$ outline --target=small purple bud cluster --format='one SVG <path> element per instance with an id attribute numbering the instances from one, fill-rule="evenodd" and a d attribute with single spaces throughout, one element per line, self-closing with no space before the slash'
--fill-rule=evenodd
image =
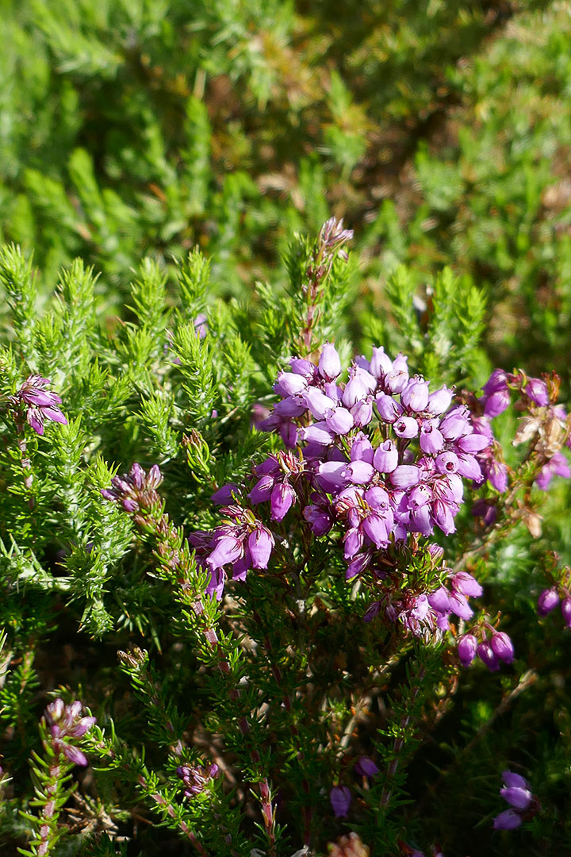
<path id="1" fill-rule="evenodd" d="M 445 631 L 449 629 L 449 617 L 453 614 L 461 619 L 468 620 L 473 616 L 473 611 L 468 602 L 468 597 L 479 597 L 483 591 L 479 583 L 467 572 L 461 571 L 454 574 L 450 572 L 446 580 L 447 586 L 442 586 L 428 594 L 419 594 L 407 593 L 401 598 L 396 598 L 389 592 L 384 597 L 384 602 L 372 602 L 364 617 L 365 621 L 370 621 L 384 607 L 386 616 L 393 622 L 400 621 L 404 627 L 419 637 L 424 628 Z"/>
<path id="2" fill-rule="evenodd" d="M 500 791 L 500 795 L 510 804 L 510 808 L 499 814 L 494 820 L 493 829 L 511 830 L 520 826 L 526 817 L 530 818 L 539 810 L 539 803 L 530 790 L 528 781 L 522 776 L 507 770 L 502 772 L 502 777 L 504 784 Z"/>
<path id="3" fill-rule="evenodd" d="M 499 632 L 487 623 L 483 623 L 479 628 L 475 628 L 470 632 L 462 636 L 458 642 L 458 655 L 463 666 L 468 667 L 477 656 L 492 673 L 500 669 L 500 661 L 510 665 L 515 657 L 513 644 L 509 636 L 504 632 Z M 481 637 L 479 641 L 477 634 Z"/>
<path id="4" fill-rule="evenodd" d="M 549 459 L 534 482 L 542 491 L 547 489 L 553 476 L 571 477 L 571 469 L 565 456 L 559 448 L 552 446 L 554 434 L 564 434 L 567 417 L 565 409 L 560 405 L 552 406 L 550 392 L 545 381 L 535 378 L 528 378 L 522 373 L 507 373 L 500 369 L 495 369 L 483 388 L 483 395 L 474 401 L 474 414 L 472 421 L 477 431 L 489 437 L 490 445 L 478 457 L 485 478 L 500 494 L 507 490 L 508 474 L 506 465 L 495 456 L 490 420 L 505 411 L 511 402 L 511 393 L 515 391 L 520 397 L 519 407 L 528 410 L 532 416 L 524 419 L 514 441 L 515 445 L 530 440 L 538 431 L 541 437 L 540 451 L 546 452 Z M 494 522 L 489 518 L 496 513 L 480 507 L 473 510 L 473 514 L 488 516 L 487 525 Z M 571 438 L 567 437 L 566 444 L 571 445 Z"/>
<path id="5" fill-rule="evenodd" d="M 571 629 L 571 569 L 564 567 L 561 582 L 542 591 L 538 599 L 537 609 L 539 616 L 544 617 L 555 609 L 560 603 L 563 618 L 567 627 Z"/>
<path id="6" fill-rule="evenodd" d="M 134 463 L 128 474 L 114 477 L 111 481 L 112 489 L 102 489 L 101 494 L 105 499 L 118 502 L 128 513 L 137 513 L 143 510 L 149 510 L 160 503 L 160 498 L 156 490 L 163 481 L 163 477 L 157 465 L 152 466 L 147 473 L 138 463 Z"/>
<path id="7" fill-rule="evenodd" d="M 190 799 L 201 793 L 214 778 L 218 775 L 219 768 L 217 764 L 213 763 L 205 766 L 198 765 L 194 766 L 184 765 L 177 767 L 176 771 L 177 775 L 182 781 L 185 787 L 184 793 L 186 797 Z"/>
<path id="8" fill-rule="evenodd" d="M 44 435 L 44 423 L 46 419 L 65 425 L 67 421 L 59 406 L 63 402 L 60 397 L 46 388 L 50 385 L 49 379 L 36 375 L 30 375 L 15 395 L 10 398 L 10 406 L 16 411 L 20 412 L 25 408 L 25 418 L 32 429 L 39 435 Z"/>
<path id="9" fill-rule="evenodd" d="M 81 738 L 92 728 L 97 718 L 90 716 L 81 717 L 82 705 L 78 700 L 66 706 L 62 699 L 58 698 L 48 705 L 45 712 L 45 719 L 48 726 L 52 747 L 57 756 L 62 754 L 74 765 L 86 766 L 88 762 L 83 752 L 70 742 Z"/>
<path id="10" fill-rule="evenodd" d="M 226 575 L 224 566 L 231 565 L 233 570 L 232 580 L 244 580 L 249 569 L 267 569 L 275 541 L 273 533 L 257 519 L 252 511 L 237 505 L 222 507 L 221 513 L 226 516 L 223 524 L 212 533 L 198 531 L 189 535 L 189 542 L 196 549 L 197 564 L 210 572 L 211 576 L 207 589 L 207 595 L 215 595 L 219 600 L 222 596 Z"/>

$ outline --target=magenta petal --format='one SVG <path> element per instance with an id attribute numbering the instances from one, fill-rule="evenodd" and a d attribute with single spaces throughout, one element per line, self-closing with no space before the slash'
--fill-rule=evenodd
<path id="1" fill-rule="evenodd" d="M 28 410 L 27 415 L 27 420 L 32 429 L 39 435 L 44 435 L 44 429 L 43 422 L 41 417 L 38 413 L 33 410 Z"/>

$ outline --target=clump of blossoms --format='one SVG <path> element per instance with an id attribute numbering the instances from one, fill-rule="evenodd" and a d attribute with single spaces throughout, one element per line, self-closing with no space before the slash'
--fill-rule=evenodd
<path id="1" fill-rule="evenodd" d="M 60 697 L 48 705 L 40 725 L 45 760 L 37 759 L 39 764 L 32 767 L 35 783 L 36 799 L 31 805 L 42 807 L 39 816 L 24 814 L 34 827 L 34 834 L 30 844 L 33 853 L 39 857 L 44 857 L 53 851 L 66 828 L 59 826 L 58 819 L 62 808 L 74 790 L 74 786 L 69 786 L 71 769 L 75 766 L 86 766 L 88 762 L 86 756 L 77 745 L 97 721 L 93 716 L 82 716 L 82 704 L 78 700 L 66 705 Z"/>
<path id="2" fill-rule="evenodd" d="M 17 420 L 22 419 L 22 414 L 30 426 L 38 435 L 44 435 L 44 424 L 46 420 L 53 421 L 65 425 L 67 421 L 59 406 L 63 401 L 58 395 L 48 389 L 50 383 L 49 379 L 36 375 L 29 375 L 22 386 L 10 400 L 9 404 L 15 415 Z"/>
<path id="3" fill-rule="evenodd" d="M 419 375 L 410 375 L 406 356 L 401 353 L 392 360 L 382 347 L 373 348 L 371 358 L 359 357 L 350 365 L 347 382 L 341 383 L 342 364 L 334 344 L 326 342 L 316 362 L 292 357 L 288 368 L 279 374 L 274 389 L 280 399 L 270 414 L 257 425 L 261 430 L 279 433 L 287 449 L 270 456 L 255 468 L 255 482 L 246 497 L 253 508 L 268 506 L 270 522 L 280 525 L 295 505 L 315 537 L 339 533 L 346 567 L 346 579 L 367 578 L 376 595 L 364 617 L 368 622 L 381 612 L 389 622 L 400 623 L 415 635 L 447 631 L 451 615 L 467 621 L 474 615 L 468 599 L 482 594 L 482 588 L 468 572 L 453 573 L 442 564 L 443 550 L 434 544 L 426 546 L 427 573 L 440 584 L 429 586 L 407 573 L 406 559 L 418 551 L 419 540 L 439 530 L 448 536 L 456 530 L 455 519 L 463 502 L 465 484 L 480 484 L 491 470 L 485 462 L 494 439 L 486 419 L 474 420 L 468 406 L 454 401 L 454 390 L 444 387 L 431 391 L 429 382 Z M 223 524 L 212 532 L 196 532 L 189 537 L 200 565 L 211 573 L 209 591 L 221 599 L 228 574 L 243 581 L 249 569 L 266 569 L 279 538 L 246 504 L 237 485 L 227 485 L 212 497 L 222 505 Z"/>
<path id="4" fill-rule="evenodd" d="M 559 605 L 567 628 L 571 628 L 571 569 L 566 565 L 561 572 L 561 578 L 559 582 L 542 591 L 538 599 L 537 609 L 538 613 L 541 617 L 545 617 Z"/>
<path id="5" fill-rule="evenodd" d="M 507 770 L 502 772 L 502 777 L 504 784 L 500 791 L 501 797 L 505 799 L 511 807 L 499 814 L 494 820 L 494 829 L 511 830 L 520 826 L 524 820 L 532 818 L 540 808 L 539 802 L 530 790 L 528 781 L 520 775 Z"/>

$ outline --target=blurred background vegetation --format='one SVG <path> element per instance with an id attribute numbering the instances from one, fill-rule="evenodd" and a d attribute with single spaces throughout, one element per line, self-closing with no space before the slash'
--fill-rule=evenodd
<path id="1" fill-rule="evenodd" d="M 18 243 L 33 256 L 50 290 L 60 267 L 79 255 L 101 273 L 97 292 L 110 313 L 121 313 L 132 271 L 147 254 L 167 267 L 197 244 L 213 261 L 213 296 L 244 296 L 260 278 L 278 286 L 285 275 L 279 258 L 294 229 L 314 234 L 331 213 L 353 228 L 361 275 L 354 325 L 373 308 L 382 328 L 385 280 L 400 261 L 412 264 L 420 308 L 430 300 L 432 279 L 447 263 L 489 295 L 488 345 L 494 363 L 523 364 L 532 373 L 556 367 L 569 381 L 567 332 L 571 309 L 571 110 L 571 17 L 568 3 L 539 0 L 468 2 L 457 0 L 299 0 L 65 0 L 1 0 L 3 41 L 0 63 L 0 241 Z"/>

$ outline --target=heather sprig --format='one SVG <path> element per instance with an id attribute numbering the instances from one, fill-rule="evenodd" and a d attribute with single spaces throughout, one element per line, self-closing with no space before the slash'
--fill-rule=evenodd
<path id="1" fill-rule="evenodd" d="M 82 716 L 82 704 L 78 700 L 66 705 L 61 698 L 57 698 L 47 706 L 40 724 L 40 734 L 44 752 L 43 757 L 33 752 L 32 773 L 36 798 L 31 802 L 31 806 L 40 808 L 40 814 L 21 813 L 32 824 L 33 836 L 30 842 L 30 850 L 19 849 L 20 853 L 34 857 L 45 857 L 57 848 L 59 840 L 66 832 L 66 827 L 58 824 L 61 811 L 76 787 L 71 781 L 71 771 L 76 766 L 87 766 L 88 760 L 78 745 L 96 722 L 93 716 Z"/>

